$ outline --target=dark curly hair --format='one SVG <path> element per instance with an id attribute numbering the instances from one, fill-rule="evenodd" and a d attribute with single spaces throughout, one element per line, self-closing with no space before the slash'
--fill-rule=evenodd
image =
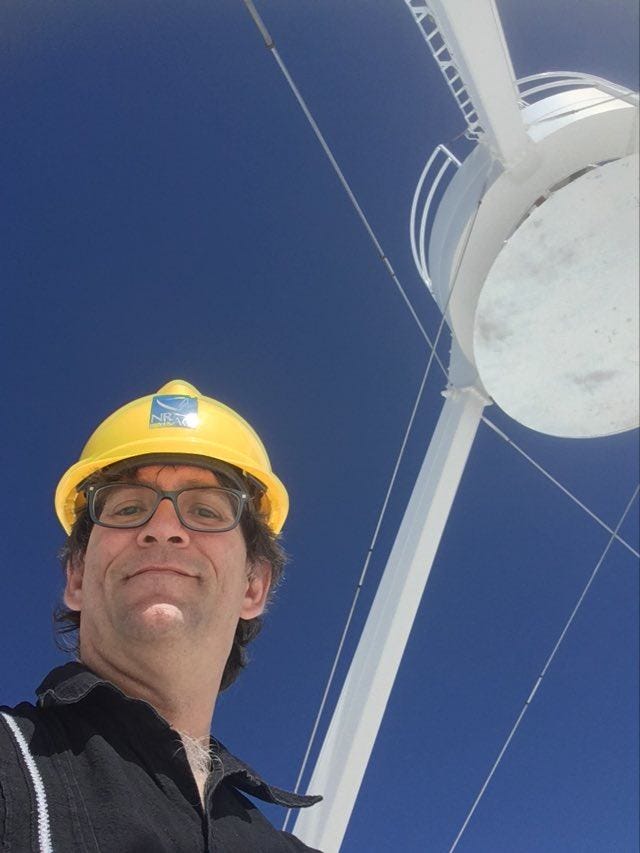
<path id="1" fill-rule="evenodd" d="M 247 500 L 240 522 L 250 565 L 260 559 L 270 562 L 272 575 L 269 597 L 270 602 L 282 578 L 287 557 L 279 539 L 267 525 L 265 515 L 258 509 L 258 500 Z M 239 619 L 230 653 L 223 672 L 220 689 L 224 690 L 234 682 L 248 661 L 246 647 L 259 633 L 262 627 L 262 615 L 248 620 Z M 67 562 L 77 566 L 85 555 L 93 526 L 86 504 L 77 514 L 71 531 L 59 554 L 65 579 Z M 79 629 L 82 613 L 70 609 L 61 601 L 54 610 L 53 619 L 56 643 L 61 650 L 80 656 Z M 93 485 L 98 486 L 135 477 L 139 466 L 132 465 L 128 468 L 119 467 L 114 473 L 107 470 L 98 472 L 86 481 L 85 486 Z M 255 482 L 244 477 L 238 470 L 237 475 L 240 479 L 243 487 L 252 498 L 258 498 Z M 237 481 L 224 472 L 215 471 L 220 485 L 237 488 Z"/>

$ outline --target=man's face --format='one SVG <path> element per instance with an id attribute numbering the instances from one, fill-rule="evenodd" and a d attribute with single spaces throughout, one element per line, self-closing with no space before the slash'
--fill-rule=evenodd
<path id="1" fill-rule="evenodd" d="M 192 531 L 182 526 L 170 501 L 162 500 L 151 519 L 140 528 L 116 529 L 94 525 L 81 566 L 69 567 L 64 600 L 69 608 L 81 611 L 80 642 L 83 655 L 87 645 L 107 651 L 111 644 L 181 640 L 202 641 L 205 647 L 216 642 L 230 643 L 239 618 L 251 619 L 263 611 L 269 589 L 270 571 L 268 564 L 249 565 L 241 526 L 222 533 Z M 176 490 L 186 486 L 219 486 L 213 471 L 192 466 L 145 466 L 137 470 L 136 481 L 166 490 Z"/>

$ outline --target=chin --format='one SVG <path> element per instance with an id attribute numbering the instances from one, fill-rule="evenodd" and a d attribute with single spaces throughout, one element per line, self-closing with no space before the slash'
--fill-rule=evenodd
<path id="1" fill-rule="evenodd" d="M 181 607 L 173 603 L 165 602 L 156 602 L 147 605 L 136 613 L 130 613 L 127 620 L 129 629 L 127 633 L 137 639 L 144 639 L 150 636 L 169 635 L 176 632 L 182 632 L 187 626 L 187 620 Z"/>

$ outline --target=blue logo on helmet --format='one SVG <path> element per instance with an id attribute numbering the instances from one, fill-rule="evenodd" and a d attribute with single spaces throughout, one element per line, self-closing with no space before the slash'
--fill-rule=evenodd
<path id="1" fill-rule="evenodd" d="M 177 395 L 155 395 L 152 399 L 149 424 L 150 428 L 159 427 L 195 428 L 198 424 L 198 401 L 196 397 Z"/>

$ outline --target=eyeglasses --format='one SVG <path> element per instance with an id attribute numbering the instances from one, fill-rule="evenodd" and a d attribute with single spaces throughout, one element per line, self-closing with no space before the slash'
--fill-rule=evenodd
<path id="1" fill-rule="evenodd" d="M 226 532 L 237 526 L 250 495 L 235 489 L 205 486 L 201 487 L 187 487 L 173 491 L 164 491 L 148 485 L 125 483 L 114 483 L 101 486 L 91 486 L 87 489 L 88 509 L 91 520 L 98 525 L 111 528 L 135 528 L 143 526 L 150 520 L 163 499 L 170 499 L 180 523 L 190 530 L 208 532 Z"/>

